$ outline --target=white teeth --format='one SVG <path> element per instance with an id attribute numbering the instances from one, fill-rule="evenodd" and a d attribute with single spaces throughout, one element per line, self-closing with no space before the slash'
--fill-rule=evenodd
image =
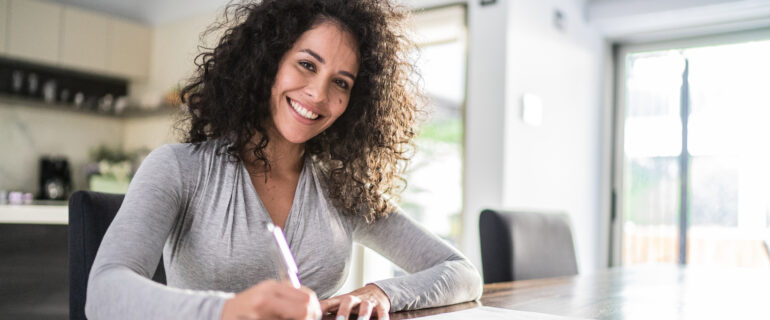
<path id="1" fill-rule="evenodd" d="M 303 117 L 307 119 L 313 120 L 317 119 L 319 115 L 303 107 L 291 99 L 289 99 L 290 104 L 295 111 Z"/>

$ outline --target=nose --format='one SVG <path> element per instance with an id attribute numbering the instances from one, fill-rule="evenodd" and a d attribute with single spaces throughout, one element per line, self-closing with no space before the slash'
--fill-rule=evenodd
<path id="1" fill-rule="evenodd" d="M 317 78 L 309 82 L 305 89 L 305 94 L 309 97 L 312 102 L 317 103 L 321 103 L 326 102 L 327 98 L 327 89 L 329 85 L 324 79 Z"/>

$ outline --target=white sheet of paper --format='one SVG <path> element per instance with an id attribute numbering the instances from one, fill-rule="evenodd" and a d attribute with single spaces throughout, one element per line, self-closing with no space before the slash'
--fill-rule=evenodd
<path id="1" fill-rule="evenodd" d="M 417 318 L 415 319 L 428 320 L 465 320 L 469 319 L 498 320 L 584 320 L 581 318 L 566 317 L 541 313 L 520 311 L 486 306 L 481 306 L 475 308 L 429 316 Z"/>

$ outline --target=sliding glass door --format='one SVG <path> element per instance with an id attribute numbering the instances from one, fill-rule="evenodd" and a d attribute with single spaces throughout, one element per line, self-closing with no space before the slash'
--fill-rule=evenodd
<path id="1" fill-rule="evenodd" d="M 763 246 L 763 241 L 770 239 L 770 59 L 770 41 L 751 41 L 716 46 L 684 47 L 656 51 L 628 50 L 621 55 L 624 65 L 620 85 L 622 102 L 619 137 L 622 146 L 617 155 L 621 161 L 616 174 L 622 175 L 615 187 L 620 199 L 615 211 L 619 213 L 621 233 L 614 243 L 620 246 L 621 264 L 664 263 L 679 263 L 753 267 L 770 265 L 770 254 Z"/>

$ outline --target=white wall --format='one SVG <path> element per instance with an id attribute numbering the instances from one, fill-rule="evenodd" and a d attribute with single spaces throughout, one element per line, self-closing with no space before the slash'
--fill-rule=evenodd
<path id="1" fill-rule="evenodd" d="M 139 99 L 143 97 L 159 97 L 171 91 L 184 85 L 186 80 L 192 75 L 195 70 L 194 59 L 200 51 L 198 47 L 201 43 L 201 35 L 219 16 L 222 11 L 216 11 L 153 27 L 152 44 L 152 52 L 150 58 L 150 68 L 149 79 L 144 83 L 137 84 L 132 87 L 133 95 Z M 126 121 L 123 131 L 123 146 L 128 150 L 139 148 L 154 149 L 164 144 L 178 142 L 181 134 L 174 130 L 175 118 L 171 116 L 156 116 L 150 117 L 130 119 Z M 203 43 L 207 45 L 213 43 L 211 39 L 216 39 L 218 34 L 214 34 Z"/>
<path id="2" fill-rule="evenodd" d="M 585 5 L 583 0 L 532 0 L 502 1 L 482 7 L 479 1 L 468 1 L 469 56 L 465 132 L 464 215 L 462 250 L 481 271 L 478 220 L 479 212 L 485 208 L 518 208 L 560 210 L 571 215 L 581 273 L 606 266 L 608 198 L 609 178 L 609 158 L 605 159 L 602 154 L 609 154 L 609 128 L 605 122 L 607 115 L 602 108 L 603 72 L 607 48 L 599 33 L 588 25 L 584 17 Z M 522 123 L 520 100 L 523 93 L 537 94 L 544 102 L 543 124 L 539 127 L 531 127 Z M 430 7 L 454 2 L 435 0 L 412 0 L 405 2 L 415 8 Z M 554 29 L 552 22 L 554 8 L 561 10 L 565 17 L 565 30 L 561 32 Z"/>
<path id="3" fill-rule="evenodd" d="M 477 1 L 469 1 L 468 6 L 468 19 L 469 45 L 467 95 L 465 119 L 464 174 L 464 207 L 462 237 L 462 250 L 481 272 L 481 262 L 478 227 L 478 217 L 481 209 L 498 207 L 502 204 L 504 182 L 502 173 L 504 169 L 504 116 L 507 102 L 505 93 L 507 79 L 505 70 L 508 61 L 506 49 L 507 35 L 509 31 L 507 1 L 498 1 L 495 5 L 480 6 Z"/>
<path id="4" fill-rule="evenodd" d="M 150 101 L 157 100 L 166 93 L 178 87 L 191 75 L 194 70 L 193 60 L 198 52 L 199 38 L 201 34 L 209 25 L 215 21 L 216 16 L 215 11 L 200 15 L 153 27 L 152 32 L 149 75 L 146 81 L 132 83 L 130 90 L 131 96 L 138 101 Z"/>
<path id="5" fill-rule="evenodd" d="M 86 184 L 83 165 L 90 161 L 89 156 L 91 150 L 103 144 L 113 148 L 121 146 L 122 130 L 121 119 L 49 108 L 43 108 L 7 103 L 0 106 L 0 189 L 38 193 L 38 159 L 45 155 L 65 155 L 69 161 L 75 190 L 85 188 Z"/>
<path id="6" fill-rule="evenodd" d="M 175 143 L 181 140 L 180 133 L 175 130 L 176 119 L 174 115 L 168 115 L 147 117 L 133 118 L 123 120 L 122 141 L 124 150 L 132 151 L 135 150 L 152 150 L 164 144 Z"/>
<path id="7" fill-rule="evenodd" d="M 571 0 L 529 0 L 513 2 L 509 10 L 509 30 L 507 52 L 507 70 L 509 78 L 506 85 L 507 101 L 506 110 L 503 201 L 504 207 L 546 209 L 563 211 L 571 215 L 580 271 L 596 270 L 607 253 L 599 248 L 600 237 L 607 237 L 600 227 L 601 153 L 602 114 L 601 110 L 602 68 L 604 49 L 603 41 L 598 32 L 589 27 L 583 16 L 583 2 Z M 543 117 L 541 126 L 526 125 L 521 119 L 521 98 L 524 93 L 536 94 L 543 100 Z M 554 10 L 560 10 L 564 17 L 563 30 L 556 28 L 553 22 Z"/>
<path id="8" fill-rule="evenodd" d="M 151 64 L 149 85 L 152 89 L 165 91 L 173 89 L 189 77 L 195 69 L 193 61 L 195 57 L 199 52 L 198 47 L 201 35 L 209 25 L 215 22 L 219 11 L 188 18 L 164 25 L 156 26 L 153 30 L 153 47 L 151 57 Z"/>

